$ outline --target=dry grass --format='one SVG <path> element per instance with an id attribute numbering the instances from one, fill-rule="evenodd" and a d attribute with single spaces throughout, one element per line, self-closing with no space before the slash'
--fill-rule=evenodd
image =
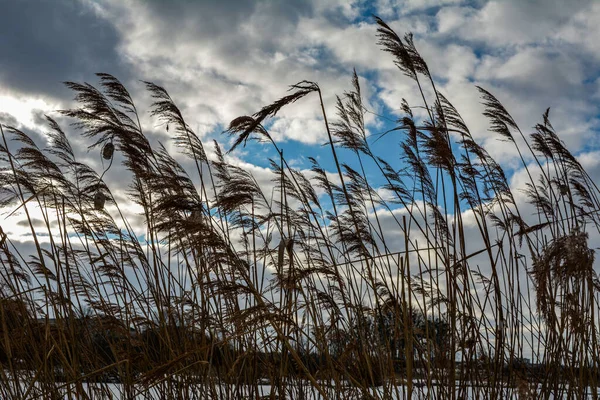
<path id="1" fill-rule="evenodd" d="M 275 192 L 265 192 L 249 172 L 233 164 L 216 144 L 216 158 L 209 159 L 204 147 L 166 91 L 151 83 L 145 83 L 154 101 L 151 114 L 167 126 L 179 153 L 176 159 L 161 146 L 152 146 L 144 134 L 133 99 L 116 78 L 99 73 L 99 87 L 69 82 L 81 108 L 63 111 L 109 168 L 117 158 L 131 174 L 129 199 L 143 210 L 143 229 L 130 223 L 115 200 L 104 174 L 77 160 L 65 132 L 49 117 L 48 148 L 41 149 L 24 131 L 2 125 L 0 149 L 1 206 L 14 211 L 30 229 L 34 253 L 24 255 L 18 243 L 1 232 L 0 391 L 3 398 L 57 398 L 61 393 L 88 399 L 118 381 L 124 399 L 159 391 L 169 398 L 258 398 L 260 383 L 272 385 L 271 398 L 407 398 L 433 387 L 431 398 L 458 399 L 468 395 L 504 399 L 507 386 L 523 396 L 582 398 L 586 392 L 598 399 L 598 278 L 587 236 L 598 231 L 599 189 L 557 136 L 546 113 L 532 135 L 525 136 L 505 108 L 490 92 L 480 89 L 491 129 L 518 151 L 529 178 L 525 202 L 512 192 L 503 168 L 474 139 L 454 106 L 438 90 L 410 35 L 401 38 L 377 18 L 379 45 L 393 56 L 398 69 L 415 82 L 421 94 L 420 116 L 403 100 L 404 116 L 393 130 L 381 136 L 392 145 L 400 140 L 399 159 L 383 160 L 372 149 L 374 138 L 367 136 L 364 107 L 357 76 L 353 76 L 351 90 L 338 98 L 336 119 L 326 115 L 319 85 L 304 81 L 292 86 L 289 94 L 252 115 L 235 118 L 226 132 L 235 138 L 231 150 L 256 137 L 274 147 L 280 157 L 271 162 Z M 284 107 L 307 96 L 319 96 L 337 181 L 313 159 L 311 172 L 293 169 L 267 131 L 268 121 Z M 392 198 L 382 199 L 380 181 Z"/>

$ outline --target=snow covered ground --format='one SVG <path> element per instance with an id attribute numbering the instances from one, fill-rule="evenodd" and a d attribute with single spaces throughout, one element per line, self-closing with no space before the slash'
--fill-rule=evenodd
<path id="1" fill-rule="evenodd" d="M 53 385 L 58 391 L 58 398 L 66 400 L 84 398 L 94 400 L 133 399 L 137 400 L 154 399 L 187 399 L 192 400 L 199 399 L 269 399 L 273 387 L 267 384 L 255 386 L 217 385 L 195 385 L 184 388 L 174 382 L 148 387 L 139 385 L 127 388 L 123 385 L 114 383 L 82 383 L 78 392 L 84 391 L 86 396 L 78 396 L 75 385 L 65 385 L 59 382 Z M 372 388 L 367 393 L 353 387 L 346 387 L 342 390 L 337 390 L 330 386 L 322 385 L 327 397 L 331 399 L 408 399 L 408 390 L 406 386 L 389 386 Z M 22 382 L 19 386 L 2 380 L 0 384 L 0 395 L 2 399 L 31 399 L 48 398 L 44 393 L 44 388 L 39 384 L 29 385 Z M 306 381 L 287 390 L 282 397 L 292 399 L 320 400 L 324 397 Z M 418 384 L 413 388 L 412 399 L 445 399 L 450 394 L 436 385 L 429 389 Z M 483 387 L 468 387 L 456 392 L 456 399 L 487 399 L 491 397 L 490 389 Z M 518 388 L 504 388 L 493 397 L 500 399 L 513 399 L 528 398 L 519 395 Z M 593 399 L 591 391 L 586 390 L 582 393 L 574 394 L 575 398 Z M 549 399 L 556 399 L 566 397 L 564 392 L 553 395 Z M 531 398 L 535 398 L 535 392 Z"/>

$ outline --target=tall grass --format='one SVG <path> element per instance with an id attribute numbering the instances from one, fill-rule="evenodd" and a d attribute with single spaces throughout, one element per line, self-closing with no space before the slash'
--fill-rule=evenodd
<path id="1" fill-rule="evenodd" d="M 160 395 L 166 398 L 260 398 L 268 385 L 270 398 L 409 398 L 424 394 L 436 399 L 484 398 L 501 399 L 513 394 L 525 398 L 598 398 L 598 296 L 600 288 L 587 235 L 600 233 L 597 214 L 600 205 L 598 187 L 558 137 L 546 112 L 532 134 L 524 134 L 509 113 L 491 93 L 479 88 L 491 130 L 517 151 L 528 180 L 525 192 L 514 193 L 504 170 L 473 137 L 455 107 L 438 89 L 410 34 L 402 37 L 377 18 L 379 45 L 393 56 L 397 68 L 414 82 L 421 96 L 421 104 L 402 103 L 403 116 L 392 130 L 378 137 L 370 136 L 365 125 L 365 108 L 357 74 L 352 75 L 351 89 L 336 100 L 337 115 L 327 115 L 319 85 L 305 80 L 290 87 L 290 93 L 252 115 L 234 118 L 226 132 L 232 137 L 230 152 L 256 138 L 279 154 L 271 162 L 272 188 L 265 188 L 215 142 L 208 152 L 165 89 L 146 81 L 146 86 L 154 101 L 150 114 L 167 127 L 178 155 L 148 141 L 133 100 L 124 86 L 110 74 L 98 74 L 99 86 L 67 82 L 81 107 L 63 111 L 102 160 L 106 170 L 98 171 L 77 159 L 68 138 L 56 121 L 48 117 L 47 148 L 40 148 L 30 136 L 15 127 L 1 126 L 1 206 L 28 228 L 34 245 L 31 255 L 14 239 L 1 232 L 0 393 L 3 398 L 91 398 L 117 390 L 124 399 Z M 313 157 L 311 171 L 292 168 L 279 144 L 268 133 L 269 122 L 281 109 L 308 96 L 318 98 L 334 171 L 326 171 Z M 129 201 L 116 202 L 106 172 L 120 163 L 129 171 Z M 376 139 L 399 145 L 397 158 L 384 160 L 372 147 Z M 143 224 L 122 208 L 133 204 L 142 212 Z"/>

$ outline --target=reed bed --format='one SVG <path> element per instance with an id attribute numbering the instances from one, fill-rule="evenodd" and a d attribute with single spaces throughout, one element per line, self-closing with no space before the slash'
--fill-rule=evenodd
<path id="1" fill-rule="evenodd" d="M 60 398 L 284 398 L 312 399 L 389 398 L 598 398 L 598 305 L 600 289 L 590 237 L 600 234 L 597 212 L 600 208 L 598 187 L 555 132 L 547 111 L 531 134 L 525 134 L 495 96 L 479 87 L 490 129 L 518 153 L 528 180 L 523 191 L 514 192 L 506 172 L 474 138 L 449 98 L 440 93 L 410 34 L 400 37 L 378 17 L 378 45 L 392 55 L 399 72 L 412 79 L 422 98 L 419 105 L 399 100 L 403 115 L 389 132 L 370 136 L 365 125 L 366 108 L 356 72 L 348 91 L 337 98 L 336 115 L 327 115 L 318 83 L 304 81 L 294 84 L 285 96 L 253 114 L 233 119 L 225 133 L 231 137 L 228 150 L 215 143 L 202 143 L 165 89 L 145 81 L 154 102 L 150 112 L 169 132 L 176 154 L 148 140 L 134 102 L 126 88 L 110 74 L 98 74 L 99 86 L 69 82 L 80 108 L 61 111 L 104 162 L 101 172 L 77 159 L 68 137 L 56 121 L 48 117 L 47 147 L 41 148 L 25 131 L 1 125 L 0 160 L 0 206 L 27 228 L 34 245 L 29 253 L 11 237 L 0 231 L 0 397 L 13 399 Z M 306 97 L 318 98 L 334 171 L 327 171 L 312 157 L 310 171 L 293 168 L 269 133 L 269 122 L 283 108 Z M 227 154 L 255 139 L 274 149 L 271 187 L 266 187 Z M 130 179 L 127 200 L 117 201 L 105 170 L 123 168 Z M 397 156 L 386 161 L 373 149 L 376 139 L 397 147 Z M 133 205 L 142 212 L 139 217 L 125 211 Z"/>

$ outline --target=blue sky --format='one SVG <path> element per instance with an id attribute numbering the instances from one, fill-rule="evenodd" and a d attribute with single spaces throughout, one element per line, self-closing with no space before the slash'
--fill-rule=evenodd
<path id="1" fill-rule="evenodd" d="M 0 31 L 0 122 L 39 132 L 38 139 L 43 142 L 43 113 L 57 116 L 52 110 L 73 106 L 72 94 L 60 83 L 66 80 L 96 82 L 94 72 L 108 72 L 122 80 L 132 93 L 141 111 L 147 135 L 168 145 L 169 133 L 146 113 L 151 100 L 139 80 L 148 80 L 164 86 L 181 108 L 186 119 L 207 144 L 215 138 L 228 150 L 230 143 L 220 132 L 237 116 L 251 114 L 285 94 L 288 86 L 304 79 L 319 82 L 330 120 L 335 120 L 335 97 L 350 89 L 352 69 L 358 72 L 368 109 L 384 117 L 368 114 L 368 130 L 373 136 L 392 127 L 403 97 L 412 105 L 420 105 L 415 85 L 394 66 L 392 58 L 377 47 L 373 14 L 381 16 L 399 35 L 412 31 L 417 46 L 428 63 L 440 91 L 459 109 L 476 139 L 515 176 L 514 184 L 518 186 L 519 165 L 514 149 L 490 133 L 475 85 L 479 85 L 497 95 L 527 134 L 549 106 L 553 124 L 569 148 L 579 155 L 593 175 L 598 169 L 598 106 L 600 102 L 600 3 L 594 1 L 528 0 L 484 1 L 383 0 L 371 1 L 319 0 L 263 1 L 142 1 L 130 0 L 14 1 L 0 0 L 3 16 Z M 297 168 L 309 168 L 308 155 L 317 158 L 333 174 L 328 147 L 324 147 L 326 136 L 317 96 L 309 96 L 286 108 L 267 124 L 272 135 L 284 150 L 286 158 Z M 260 182 L 269 182 L 268 158 L 276 155 L 267 145 L 251 144 L 232 153 L 230 159 L 252 169 Z M 379 155 L 391 161 L 398 160 L 400 139 L 392 135 L 374 145 Z M 85 160 L 100 168 L 98 156 L 86 153 L 88 143 L 71 131 L 73 143 Z M 128 183 L 119 181 L 118 169 L 113 169 L 113 184 L 124 192 Z"/>

